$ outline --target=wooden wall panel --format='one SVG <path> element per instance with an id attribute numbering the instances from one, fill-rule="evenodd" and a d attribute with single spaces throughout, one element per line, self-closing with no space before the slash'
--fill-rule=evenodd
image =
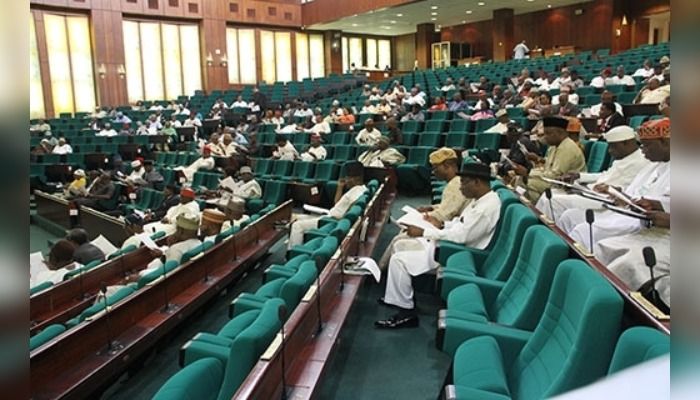
<path id="1" fill-rule="evenodd" d="M 54 115 L 53 99 L 51 88 L 50 69 L 47 54 L 48 54 L 46 40 L 45 26 L 42 12 L 32 10 L 32 14 L 35 24 L 35 32 L 39 57 L 40 70 L 43 90 L 43 95 L 45 112 L 47 117 L 50 117 Z"/>
<path id="2" fill-rule="evenodd" d="M 493 11 L 493 31 L 492 36 L 493 59 L 496 61 L 504 61 L 511 58 L 511 53 L 514 46 L 514 14 L 513 9 L 499 9 Z"/>
<path id="3" fill-rule="evenodd" d="M 93 9 L 90 16 L 92 31 L 92 40 L 97 99 L 98 104 L 104 106 L 116 106 L 128 103 L 126 79 L 119 76 L 117 69 L 125 64 L 122 24 L 122 13 L 117 11 Z M 106 73 L 103 79 L 96 72 L 99 65 L 105 64 Z"/>
<path id="4" fill-rule="evenodd" d="M 469 24 L 446 27 L 442 28 L 440 34 L 440 40 L 454 42 L 469 43 L 471 47 L 473 56 L 482 56 L 490 60 L 493 56 L 492 37 L 493 25 L 491 20 L 481 21 Z"/>
<path id="5" fill-rule="evenodd" d="M 341 18 L 374 10 L 386 7 L 390 7 L 414 2 L 416 0 L 353 0 L 349 1 L 329 0 L 316 0 L 302 5 L 303 14 L 302 25 L 307 26 L 319 23 L 330 22 Z"/>
<path id="6" fill-rule="evenodd" d="M 408 71 L 413 69 L 415 59 L 416 59 L 416 34 L 408 34 L 404 35 L 396 36 L 394 42 L 394 69 L 401 71 Z"/>

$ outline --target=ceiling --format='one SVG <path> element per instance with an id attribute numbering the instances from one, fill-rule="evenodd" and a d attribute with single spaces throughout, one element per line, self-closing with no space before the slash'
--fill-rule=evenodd
<path id="1" fill-rule="evenodd" d="M 492 19 L 493 10 L 504 8 L 513 8 L 515 15 L 550 8 L 555 8 L 572 4 L 586 2 L 592 0 L 423 0 L 404 5 L 376 10 L 343 18 L 332 22 L 316 24 L 306 27 L 307 29 L 330 30 L 342 30 L 343 32 L 378 35 L 387 35 L 391 36 L 412 33 L 416 31 L 416 25 L 423 23 L 434 23 L 438 27 L 442 27 Z"/>

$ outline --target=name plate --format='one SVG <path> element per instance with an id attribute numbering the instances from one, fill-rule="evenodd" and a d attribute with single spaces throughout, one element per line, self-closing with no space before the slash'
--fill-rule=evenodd
<path id="1" fill-rule="evenodd" d="M 575 242 L 573 245 L 580 253 L 586 257 L 592 258 L 594 255 L 595 254 L 591 253 L 589 249 L 588 249 L 582 244 L 578 242 Z"/>
<path id="2" fill-rule="evenodd" d="M 282 334 L 278 333 L 273 340 L 270 345 L 261 356 L 260 359 L 264 361 L 269 361 L 273 358 L 275 354 L 282 344 Z"/>
<path id="3" fill-rule="evenodd" d="M 301 301 L 304 302 L 310 302 L 311 300 L 314 296 L 317 290 L 317 288 L 316 284 L 315 284 L 311 286 L 304 296 Z"/>
<path id="4" fill-rule="evenodd" d="M 653 304 L 646 299 L 640 292 L 634 291 L 635 292 L 630 292 L 630 296 L 646 310 L 651 314 L 658 320 L 663 321 L 670 321 L 670 316 L 664 313 L 660 310 Z"/>

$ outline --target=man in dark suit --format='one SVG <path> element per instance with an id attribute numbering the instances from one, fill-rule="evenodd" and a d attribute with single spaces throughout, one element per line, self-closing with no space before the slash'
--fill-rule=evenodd
<path id="1" fill-rule="evenodd" d="M 561 92 L 559 96 L 559 103 L 551 107 L 553 114 L 563 117 L 576 116 L 579 112 L 577 105 L 569 101 L 569 94 L 565 92 Z"/>
<path id="2" fill-rule="evenodd" d="M 612 102 L 602 102 L 599 115 L 599 129 L 601 133 L 605 133 L 612 129 L 612 128 L 626 124 L 626 118 L 616 111 L 616 105 Z"/>
<path id="3" fill-rule="evenodd" d="M 73 253 L 73 260 L 81 264 L 85 265 L 95 260 L 99 260 L 104 259 L 105 255 L 98 247 L 88 241 L 88 236 L 86 230 L 79 228 L 70 230 L 66 238 L 66 239 L 73 243 L 77 246 Z"/>
<path id="4" fill-rule="evenodd" d="M 180 203 L 180 197 L 175 186 L 173 185 L 168 185 L 163 189 L 164 199 L 160 206 L 156 209 L 151 211 L 151 213 L 146 216 L 146 221 L 158 221 L 162 219 L 170 208 Z"/>

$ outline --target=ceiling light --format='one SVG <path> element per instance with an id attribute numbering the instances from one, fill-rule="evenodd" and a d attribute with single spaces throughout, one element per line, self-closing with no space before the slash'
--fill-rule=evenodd
<path id="1" fill-rule="evenodd" d="M 355 23 L 352 24 L 353 27 L 357 27 L 359 25 Z"/>
<path id="2" fill-rule="evenodd" d="M 390 22 L 391 24 L 395 24 L 398 22 L 394 20 L 391 20 Z"/>
<path id="3" fill-rule="evenodd" d="M 430 19 L 432 20 L 430 21 L 435 21 L 438 19 L 434 17 Z"/>
<path id="4" fill-rule="evenodd" d="M 392 28 L 389 26 L 383 26 L 383 29 L 387 29 L 388 30 Z"/>
<path id="5" fill-rule="evenodd" d="M 535 0 L 526 0 L 529 2 L 533 2 Z"/>
<path id="6" fill-rule="evenodd" d="M 462 24 L 466 24 L 467 21 L 466 20 L 462 20 L 461 22 Z"/>
<path id="7" fill-rule="evenodd" d="M 550 4 L 549 3 L 547 7 L 549 8 L 552 8 L 552 5 Z"/>
<path id="8" fill-rule="evenodd" d="M 436 12 L 432 12 L 431 15 L 434 16 L 435 16 L 439 14 Z"/>
<path id="9" fill-rule="evenodd" d="M 438 9 L 438 6 L 433 5 L 432 7 L 431 5 L 431 9 L 435 10 Z"/>
<path id="10" fill-rule="evenodd" d="M 472 14 L 472 10 L 468 10 L 467 9 L 466 14 Z"/>
<path id="11" fill-rule="evenodd" d="M 484 6 L 486 4 L 483 2 L 478 2 L 477 4 L 480 6 Z"/>
<path id="12" fill-rule="evenodd" d="M 398 17 L 402 17 L 404 15 L 401 13 L 399 13 L 395 15 Z"/>

